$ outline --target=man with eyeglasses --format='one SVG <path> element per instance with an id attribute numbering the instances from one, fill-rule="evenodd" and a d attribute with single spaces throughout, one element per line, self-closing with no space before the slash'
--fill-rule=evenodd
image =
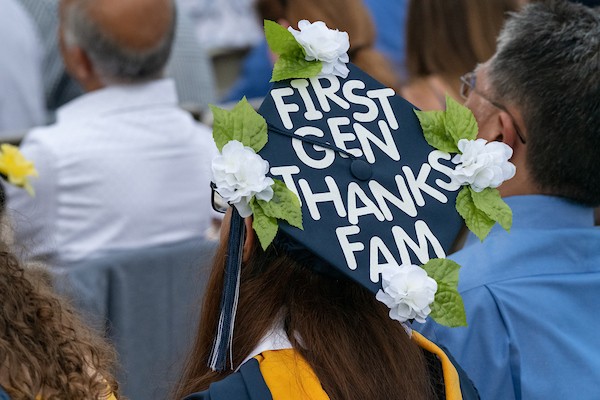
<path id="1" fill-rule="evenodd" d="M 516 167 L 516 176 L 498 188 L 513 212 L 513 225 L 509 234 L 496 225 L 483 243 L 473 236 L 468 238 L 465 247 L 450 257 L 462 265 L 459 288 L 465 303 L 468 327 L 447 329 L 430 321 L 418 329 L 436 342 L 448 348 L 474 381 L 483 399 L 598 399 L 600 395 L 600 232 L 593 225 L 593 207 L 600 203 L 600 11 L 564 1 L 535 2 L 510 18 L 499 37 L 497 53 L 490 60 L 462 78 L 462 92 L 479 125 L 480 137 L 490 141 L 502 141 L 513 148 L 512 162 Z"/>

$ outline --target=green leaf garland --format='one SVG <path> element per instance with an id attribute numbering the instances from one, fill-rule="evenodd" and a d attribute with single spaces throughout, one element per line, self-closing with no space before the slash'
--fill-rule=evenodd
<path id="1" fill-rule="evenodd" d="M 512 211 L 508 205 L 503 201 L 498 190 L 491 188 L 487 188 L 480 192 L 476 192 L 471 188 L 469 188 L 474 203 L 477 208 L 478 209 L 483 212 L 491 219 L 498 222 L 506 231 L 510 231 L 512 224 Z"/>
<path id="2" fill-rule="evenodd" d="M 458 143 L 461 139 L 472 140 L 476 139 L 478 131 L 477 123 L 471 111 L 466 107 L 460 104 L 450 97 L 446 95 L 446 111 L 424 111 L 414 110 L 422 128 L 424 136 L 429 145 L 441 151 L 448 153 L 459 153 Z M 496 189 L 488 188 L 480 192 L 473 191 L 468 185 L 460 190 L 456 200 L 456 209 L 463 218 L 468 228 L 483 241 L 497 221 L 505 230 L 509 231 L 512 225 L 512 213 L 509 206 L 504 202 Z"/>
<path id="3" fill-rule="evenodd" d="M 268 138 L 266 121 L 261 115 L 257 113 L 244 97 L 232 110 L 226 110 L 210 105 L 214 116 L 213 131 L 213 138 L 220 152 L 229 141 L 236 140 L 251 148 L 257 153 L 266 145 Z M 301 206 L 298 198 L 282 181 L 275 179 L 272 187 L 274 194 L 272 199 L 268 202 L 253 198 L 249 204 L 253 213 L 253 227 L 263 248 L 265 250 L 275 237 L 278 230 L 278 220 L 283 220 L 295 227 L 303 230 Z"/>
<path id="4" fill-rule="evenodd" d="M 300 229 L 303 229 L 300 203 L 298 197 L 292 192 L 291 192 L 283 182 L 279 180 L 274 180 L 275 182 L 273 186 L 274 195 L 272 199 L 268 202 L 257 200 L 263 211 L 266 216 L 284 220 L 289 224 Z"/>
<path id="5" fill-rule="evenodd" d="M 449 153 L 457 153 L 458 151 L 457 143 L 450 135 L 446 133 L 445 123 L 446 113 L 445 111 L 422 111 L 414 110 L 420 122 L 425 138 L 429 145 L 439 150 Z"/>
<path id="6" fill-rule="evenodd" d="M 495 223 L 496 222 L 484 212 L 477 207 L 472 195 L 474 193 L 470 188 L 465 186 L 461 190 L 458 195 L 456 201 L 456 209 L 463 218 L 468 228 L 482 241 L 488 234 Z"/>
<path id="7" fill-rule="evenodd" d="M 287 54 L 305 57 L 305 52 L 303 48 L 296 40 L 292 33 L 284 27 L 274 21 L 264 20 L 264 31 L 267 42 L 271 50 L 278 55 Z"/>
<path id="8" fill-rule="evenodd" d="M 246 146 L 250 147 L 257 153 L 265 146 L 268 140 L 267 131 L 267 124 L 264 118 L 256 112 L 244 97 L 232 110 L 225 110 L 212 105 L 210 107 L 214 117 L 213 128 L 213 138 L 220 152 L 224 145 L 233 140 L 237 140 Z"/>
<path id="9" fill-rule="evenodd" d="M 265 36 L 270 49 L 279 56 L 274 66 L 272 74 L 271 82 L 297 78 L 308 78 L 316 76 L 322 71 L 322 62 L 317 60 L 311 61 L 305 60 L 306 53 L 304 49 L 296 40 L 292 33 L 282 26 L 272 21 L 264 20 L 264 27 Z"/>
<path id="10" fill-rule="evenodd" d="M 265 250 L 274 239 L 278 230 L 278 225 L 277 218 L 273 217 L 267 216 L 259 202 L 255 198 L 250 202 L 250 206 L 253 212 L 253 221 L 252 226 L 256 233 L 262 248 Z"/>
<path id="11" fill-rule="evenodd" d="M 460 104 L 451 97 L 446 94 L 445 128 L 447 133 L 453 138 L 455 143 L 462 139 L 473 140 L 477 137 L 478 131 L 478 125 L 472 112 L 466 107 Z"/>
<path id="12" fill-rule="evenodd" d="M 451 327 L 467 326 L 464 304 L 457 288 L 458 282 L 460 265 L 450 259 L 430 259 L 422 268 L 427 272 L 428 276 L 437 281 L 438 289 L 435 295 L 434 301 L 431 306 L 431 311 L 430 316 L 439 324 Z"/>
<path id="13" fill-rule="evenodd" d="M 320 73 L 322 69 L 322 65 L 321 61 L 308 61 L 303 58 L 298 58 L 287 55 L 281 55 L 276 62 L 273 69 L 271 82 L 279 81 L 288 79 L 307 78 L 314 77 Z"/>

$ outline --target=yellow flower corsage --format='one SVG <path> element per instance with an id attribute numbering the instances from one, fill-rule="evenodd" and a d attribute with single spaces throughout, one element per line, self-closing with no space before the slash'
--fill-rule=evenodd
<path id="1" fill-rule="evenodd" d="M 34 196 L 34 190 L 28 179 L 30 177 L 37 177 L 38 173 L 33 163 L 25 158 L 19 150 L 18 147 L 8 144 L 2 144 L 0 147 L 0 174 L 10 183 L 16 186 L 24 188 L 31 196 Z"/>

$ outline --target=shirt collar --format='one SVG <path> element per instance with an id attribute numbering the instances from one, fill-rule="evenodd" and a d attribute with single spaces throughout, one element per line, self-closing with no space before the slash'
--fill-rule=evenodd
<path id="1" fill-rule="evenodd" d="M 121 112 L 128 110 L 158 105 L 176 105 L 178 101 L 174 81 L 171 79 L 161 79 L 137 84 L 117 85 L 113 85 L 87 93 L 69 102 L 61 107 L 57 111 L 57 122 L 61 123 L 66 121 L 80 119 L 88 119 L 91 117 Z"/>
<path id="2" fill-rule="evenodd" d="M 289 349 L 293 347 L 283 327 L 283 322 L 281 322 L 276 324 L 259 342 L 258 344 L 243 361 L 238 368 L 239 369 L 244 363 L 265 351 L 272 350 L 276 350 Z"/>
<path id="3" fill-rule="evenodd" d="M 544 195 L 524 195 L 522 196 L 513 196 L 502 199 L 511 207 L 513 215 L 513 223 L 510 231 L 518 230 L 535 229 L 548 230 L 566 228 L 585 228 L 594 226 L 594 221 L 593 208 L 559 197 Z M 491 230 L 490 235 L 499 234 L 507 234 L 502 227 L 497 224 Z M 479 240 L 473 233 L 469 233 L 466 243 L 468 245 L 479 242 Z"/>

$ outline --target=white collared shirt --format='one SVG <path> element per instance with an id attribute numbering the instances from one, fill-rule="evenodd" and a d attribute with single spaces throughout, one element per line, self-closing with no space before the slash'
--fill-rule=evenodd
<path id="1" fill-rule="evenodd" d="M 202 236 L 208 227 L 213 214 L 210 203 L 210 165 L 216 150 L 209 128 L 195 122 L 190 115 L 177 107 L 177 98 L 173 81 L 164 79 L 136 85 L 112 86 L 88 93 L 68 103 L 58 110 L 56 123 L 51 126 L 35 129 L 26 136 L 21 147 L 24 156 L 34 162 L 40 176 L 32 182 L 37 195 L 33 199 L 24 191 L 7 185 L 8 207 L 14 226 L 16 243 L 32 257 L 41 258 L 52 264 L 63 264 L 113 250 L 159 245 Z"/>
<path id="2" fill-rule="evenodd" d="M 235 370 L 237 371 L 246 362 L 260 354 L 266 351 L 275 350 L 292 349 L 293 347 L 283 327 L 283 322 L 281 321 L 267 332 L 265 336 L 261 339 L 257 345 Z"/>

